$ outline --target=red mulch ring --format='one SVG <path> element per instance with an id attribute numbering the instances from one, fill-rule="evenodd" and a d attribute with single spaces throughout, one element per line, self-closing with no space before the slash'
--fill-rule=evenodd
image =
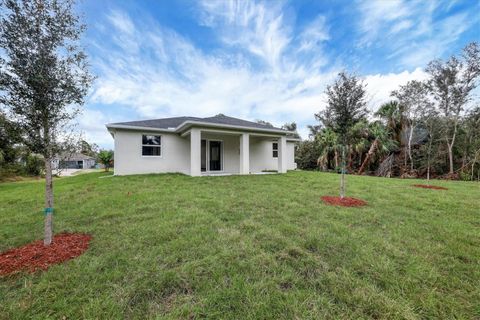
<path id="1" fill-rule="evenodd" d="M 428 189 L 443 190 L 448 190 L 448 188 L 437 186 L 430 185 L 414 184 L 416 185 L 412 185 L 415 187 Z"/>
<path id="2" fill-rule="evenodd" d="M 337 206 L 354 207 L 364 206 L 367 205 L 366 201 L 350 197 L 346 197 L 342 198 L 338 196 L 322 196 L 321 198 L 325 204 Z"/>
<path id="3" fill-rule="evenodd" d="M 60 263 L 76 257 L 82 254 L 88 249 L 89 243 L 92 237 L 88 234 L 68 233 L 62 233 L 54 236 L 52 244 L 44 247 L 43 240 L 38 240 L 18 248 L 11 249 L 0 254 L 0 276 L 23 271 L 34 272 L 38 270 L 47 270 L 51 265 Z"/>

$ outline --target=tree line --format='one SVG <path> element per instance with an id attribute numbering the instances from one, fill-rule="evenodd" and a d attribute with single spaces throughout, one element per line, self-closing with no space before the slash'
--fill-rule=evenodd
<path id="1" fill-rule="evenodd" d="M 314 115 L 319 124 L 310 126 L 309 139 L 299 143 L 296 155 L 296 161 L 300 169 L 314 169 L 391 177 L 444 178 L 470 180 L 480 180 L 480 102 L 474 90 L 478 87 L 480 76 L 480 48 L 478 43 L 472 42 L 465 47 L 459 55 L 454 55 L 445 61 L 440 59 L 432 60 L 425 69 L 428 78 L 423 81 L 411 80 L 391 93 L 391 101 L 379 106 L 375 112 L 370 112 L 366 107 L 366 84 L 360 77 L 346 72 L 340 73 L 334 83 L 326 88 L 327 104 L 326 109 Z"/>

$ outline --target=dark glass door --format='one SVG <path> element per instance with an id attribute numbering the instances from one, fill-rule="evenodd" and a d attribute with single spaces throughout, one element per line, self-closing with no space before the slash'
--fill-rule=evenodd
<path id="1" fill-rule="evenodd" d="M 207 171 L 207 141 L 205 140 L 201 140 L 201 171 L 203 172 Z"/>
<path id="2" fill-rule="evenodd" d="M 222 170 L 221 166 L 222 162 L 221 156 L 222 158 L 222 145 L 221 141 L 210 141 L 209 144 L 209 159 L 210 159 L 209 163 L 210 171 L 220 171 Z"/>

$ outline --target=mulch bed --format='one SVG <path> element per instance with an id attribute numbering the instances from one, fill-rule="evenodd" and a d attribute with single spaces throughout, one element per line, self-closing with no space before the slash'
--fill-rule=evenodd
<path id="1" fill-rule="evenodd" d="M 368 205 L 366 201 L 350 197 L 346 197 L 342 198 L 338 196 L 322 196 L 321 198 L 325 204 L 337 206 L 352 207 L 356 207 Z"/>
<path id="2" fill-rule="evenodd" d="M 51 265 L 61 263 L 76 257 L 82 254 L 88 249 L 89 243 L 92 237 L 88 234 L 70 233 L 62 233 L 54 236 L 52 244 L 44 247 L 43 240 L 38 240 L 23 246 L 9 250 L 0 254 L 0 276 L 23 271 L 34 272 L 38 270 L 47 270 Z"/>
<path id="3" fill-rule="evenodd" d="M 415 187 L 428 189 L 443 190 L 448 190 L 448 188 L 437 186 L 430 185 L 414 184 L 413 186 Z"/>

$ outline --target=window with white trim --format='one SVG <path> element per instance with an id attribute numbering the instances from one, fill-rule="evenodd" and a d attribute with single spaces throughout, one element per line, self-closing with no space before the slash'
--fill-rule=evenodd
<path id="1" fill-rule="evenodd" d="M 159 135 L 142 135 L 142 156 L 161 156 L 161 136 Z"/>
<path id="2" fill-rule="evenodd" d="M 278 144 L 277 142 L 273 142 L 272 145 L 272 154 L 273 158 L 278 158 Z"/>

